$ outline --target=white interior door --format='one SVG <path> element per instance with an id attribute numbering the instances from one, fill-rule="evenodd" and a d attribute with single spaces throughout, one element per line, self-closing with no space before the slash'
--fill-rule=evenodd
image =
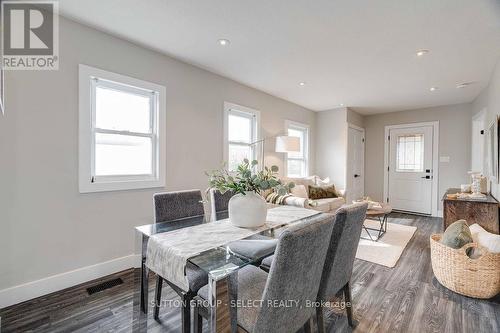
<path id="1" fill-rule="evenodd" d="M 422 126 L 420 127 L 397 128 L 389 130 L 389 160 L 388 195 L 389 203 L 394 209 L 425 214 L 432 214 L 433 164 L 433 126 Z"/>
<path id="2" fill-rule="evenodd" d="M 364 197 L 364 155 L 365 151 L 364 149 L 365 145 L 364 141 L 364 130 L 350 127 L 348 129 L 348 142 L 347 165 L 347 170 L 346 175 L 347 179 L 346 184 L 346 197 L 348 203 L 352 203 L 352 200 L 360 199 Z"/>
<path id="3" fill-rule="evenodd" d="M 471 161 L 471 170 L 483 173 L 487 173 L 484 167 L 484 163 L 485 131 L 485 112 L 483 111 L 477 116 L 473 118 L 472 125 L 472 138 Z"/>

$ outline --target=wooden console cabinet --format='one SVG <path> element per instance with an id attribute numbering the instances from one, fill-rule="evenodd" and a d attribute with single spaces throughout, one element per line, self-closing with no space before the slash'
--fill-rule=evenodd
<path id="1" fill-rule="evenodd" d="M 499 204 L 497 200 L 488 194 L 486 200 L 458 199 L 448 199 L 446 194 L 460 192 L 460 189 L 450 188 L 443 197 L 443 230 L 452 223 L 460 219 L 466 219 L 468 226 L 477 223 L 483 227 L 487 231 L 498 234 L 500 233 L 499 220 Z"/>

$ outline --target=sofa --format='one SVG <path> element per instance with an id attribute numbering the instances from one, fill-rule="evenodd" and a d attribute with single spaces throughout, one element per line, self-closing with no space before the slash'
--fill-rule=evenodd
<path id="1" fill-rule="evenodd" d="M 337 198 L 326 198 L 313 200 L 309 199 L 308 188 L 310 185 L 317 186 L 324 186 L 331 185 L 329 178 L 323 179 L 315 175 L 310 177 L 298 178 L 281 178 L 282 182 L 286 183 L 293 182 L 295 186 L 290 193 L 291 195 L 284 199 L 284 203 L 288 205 L 307 208 L 327 213 L 335 213 L 340 207 L 346 203 L 345 198 L 345 191 L 342 189 L 336 189 Z"/>

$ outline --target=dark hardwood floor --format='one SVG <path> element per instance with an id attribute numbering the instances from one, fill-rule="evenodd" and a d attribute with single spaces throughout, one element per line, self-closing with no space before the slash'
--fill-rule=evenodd
<path id="1" fill-rule="evenodd" d="M 482 332 L 500 332 L 500 297 L 490 300 L 478 300 L 458 295 L 441 286 L 434 278 L 430 262 L 429 235 L 441 230 L 441 219 L 398 214 L 392 214 L 388 222 L 417 226 L 417 231 L 405 250 L 396 267 L 392 269 L 360 260 L 355 260 L 352 289 L 355 319 L 357 324 L 354 332 Z M 86 288 L 96 284 L 96 281 L 91 282 L 0 310 L 1 322 L 1 332 L 131 332 L 137 320 L 133 314 L 134 302 L 137 298 L 133 288 L 137 285 L 138 271 L 128 270 L 111 276 L 121 277 L 124 283 L 113 288 L 88 296 Z M 147 332 L 180 332 L 180 311 L 174 302 L 180 298 L 168 287 L 164 287 L 163 298 L 166 302 L 160 313 L 161 324 L 154 321 L 150 310 L 147 325 Z M 336 311 L 328 311 L 325 315 L 329 332 L 351 332 L 344 313 Z M 150 300 L 152 300 L 154 283 L 150 282 Z"/>

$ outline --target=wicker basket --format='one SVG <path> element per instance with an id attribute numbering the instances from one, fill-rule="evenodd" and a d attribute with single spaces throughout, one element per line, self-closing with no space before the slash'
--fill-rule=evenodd
<path id="1" fill-rule="evenodd" d="M 496 254 L 490 253 L 484 248 L 479 246 L 475 243 L 470 243 L 465 245 L 459 249 L 454 249 L 445 245 L 440 242 L 442 234 L 433 234 L 430 238 L 431 256 L 432 268 L 437 279 L 441 284 L 455 292 L 470 297 L 486 299 L 493 297 L 500 292 L 500 253 Z M 479 248 L 482 255 L 476 259 L 469 258 L 466 254 L 466 250 L 472 247 Z"/>

